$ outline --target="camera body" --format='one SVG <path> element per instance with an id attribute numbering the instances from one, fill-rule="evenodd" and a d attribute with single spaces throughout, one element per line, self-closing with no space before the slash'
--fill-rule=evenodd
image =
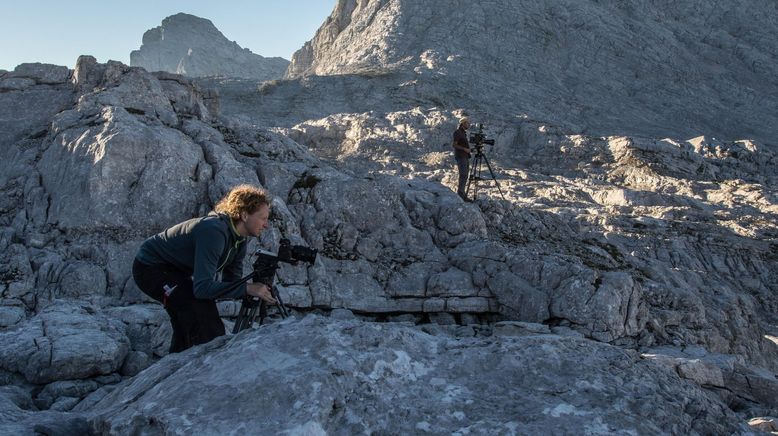
<path id="1" fill-rule="evenodd" d="M 277 256 L 279 260 L 288 263 L 295 263 L 300 261 L 312 264 L 314 263 L 318 252 L 318 250 L 309 248 L 309 247 L 298 245 L 292 245 L 288 239 L 281 239 Z"/>
<path id="2" fill-rule="evenodd" d="M 475 146 L 476 149 L 482 149 L 484 145 L 495 145 L 495 139 L 488 139 L 486 135 L 483 131 L 483 124 L 479 122 L 478 126 L 478 130 L 470 135 L 469 140 L 470 144 Z"/>
<path id="3" fill-rule="evenodd" d="M 275 275 L 279 267 L 279 262 L 295 264 L 300 261 L 313 264 L 317 256 L 318 250 L 303 246 L 291 245 L 290 241 L 284 238 L 280 242 L 279 250 L 277 255 L 260 249 L 255 253 L 257 257 L 253 264 L 253 272 L 238 283 L 243 283 L 249 279 L 256 283 L 265 284 L 269 289 L 282 318 L 287 318 L 289 314 L 288 310 L 284 304 L 280 294 L 274 285 Z M 267 305 L 265 301 L 247 294 L 244 298 L 233 328 L 233 335 L 252 326 L 257 316 L 259 310 L 259 324 L 261 325 L 267 316 Z"/>
<path id="4" fill-rule="evenodd" d="M 268 286 L 272 286 L 276 271 L 279 267 L 279 262 L 289 263 L 295 265 L 299 262 L 303 262 L 311 264 L 315 262 L 318 252 L 318 250 L 299 245 L 292 245 L 288 239 L 281 239 L 277 255 L 261 250 L 258 250 L 255 254 L 257 257 L 253 264 L 253 281 L 262 283 Z"/>

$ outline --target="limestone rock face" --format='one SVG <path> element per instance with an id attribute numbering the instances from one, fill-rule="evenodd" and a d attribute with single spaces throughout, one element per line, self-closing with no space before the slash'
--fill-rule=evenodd
<path id="1" fill-rule="evenodd" d="M 442 323 L 468 323 L 473 313 L 547 324 L 554 333 L 591 338 L 638 349 L 662 346 L 702 350 L 669 366 L 683 378 L 716 393 L 728 406 L 745 414 L 774 416 L 773 388 L 778 359 L 778 308 L 775 253 L 777 236 L 775 110 L 776 81 L 746 57 L 774 64 L 776 25 L 764 19 L 774 14 L 774 5 L 761 1 L 738 3 L 737 12 L 700 2 L 679 4 L 575 2 L 475 2 L 458 11 L 447 2 L 341 1 L 313 39 L 293 59 L 285 81 L 262 84 L 241 80 L 199 82 L 220 89 L 222 114 L 249 122 L 274 126 L 338 171 L 312 171 L 301 194 L 288 202 L 293 213 L 306 216 L 299 228 L 308 241 L 327 252 L 326 275 L 316 273 L 310 289 L 333 289 L 330 294 L 315 290 L 311 299 L 368 313 L 382 306 L 413 313 L 421 301 L 422 319 Z M 484 222 L 473 221 L 467 204 L 445 208 L 445 193 L 426 186 L 455 184 L 450 142 L 459 116 L 486 123 L 485 133 L 497 143 L 485 149 L 502 187 L 484 181 L 476 204 Z M 388 228 L 406 213 L 413 228 L 425 230 L 447 262 L 427 261 L 410 246 L 399 252 L 353 215 L 355 201 L 385 215 Z M 326 192 L 338 173 L 364 176 L 337 187 L 343 201 Z M 387 186 L 424 187 L 402 194 L 402 209 Z M 746 37 L 734 23 L 760 23 Z M 366 189 L 366 199 L 355 199 L 352 182 Z M 760 388 L 742 389 L 744 380 L 760 380 Z M 345 212 L 319 212 L 330 202 Z M 381 190 L 369 189 L 370 180 L 380 181 Z M 753 90 L 763 104 L 750 105 Z M 764 368 L 766 375 L 750 368 L 751 364 Z M 716 362 L 698 358 L 722 355 Z M 346 305 L 365 296 L 359 306 Z M 452 22 L 462 33 L 450 32 Z"/>
<path id="2" fill-rule="evenodd" d="M 2 257 L 4 324 L 13 325 L 23 320 L 18 317 L 20 309 L 27 316 L 57 298 L 79 298 L 100 305 L 110 301 L 140 302 L 144 299 L 129 279 L 131 262 L 140 241 L 168 224 L 207 212 L 211 195 L 217 199 L 238 182 L 258 184 L 256 170 L 240 165 L 225 147 L 221 133 L 210 126 L 211 116 L 205 105 L 205 96 L 186 78 L 166 73 L 153 75 L 141 69 L 112 62 L 98 65 L 92 57 L 80 57 L 72 74 L 72 83 L 56 85 L 69 104 L 62 108 L 57 99 L 51 99 L 51 111 L 31 114 L 19 111 L 20 125 L 41 125 L 40 131 L 16 130 L 23 138 L 2 148 L 1 196 Z M 53 85 L 37 83 L 26 91 L 11 91 L 0 95 L 22 104 L 40 88 L 47 90 Z"/>
<path id="3" fill-rule="evenodd" d="M 280 78 L 289 64 L 287 60 L 279 57 L 267 58 L 253 53 L 248 49 L 242 48 L 234 41 L 230 41 L 208 20 L 184 13 L 180 13 L 163 19 L 161 26 L 144 32 L 141 48 L 130 53 L 130 65 L 144 68 L 149 71 L 163 71 L 180 74 L 191 77 L 212 76 L 236 77 L 260 80 L 270 80 Z"/>
<path id="4" fill-rule="evenodd" d="M 181 354 L 167 357 L 135 379 L 123 383 L 84 414 L 99 433 L 141 434 L 185 432 L 228 433 L 238 426 L 248 433 L 265 431 L 313 434 L 397 433 L 404 434 L 449 434 L 464 430 L 474 433 L 537 434 L 549 429 L 562 433 L 610 434 L 615 433 L 746 433 L 748 428 L 717 402 L 716 397 L 661 366 L 618 348 L 586 340 L 525 331 L 521 336 L 460 337 L 440 330 L 425 331 L 396 323 L 367 324 L 311 315 L 213 342 Z M 212 413 L 202 414 L 204 400 L 212 409 Z M 264 407 L 245 407 L 255 401 Z M 201 389 L 208 385 L 207 396 Z"/>
<path id="5" fill-rule="evenodd" d="M 73 87 L 69 82 L 70 71 L 65 67 L 46 64 L 20 64 L 13 72 L 0 72 L 0 148 L 6 148 L 17 141 L 26 137 L 33 137 L 42 135 L 48 123 L 53 115 L 71 105 L 74 97 Z"/>
<path id="6" fill-rule="evenodd" d="M 555 123 L 577 132 L 598 135 L 622 134 L 690 137 L 702 134 L 733 140 L 746 138 L 775 142 L 778 80 L 772 72 L 778 68 L 777 28 L 774 2 L 767 0 L 740 0 L 723 6 L 703 0 L 679 3 L 649 1 L 606 3 L 595 1 L 482 1 L 459 5 L 443 0 L 422 3 L 409 0 L 340 0 L 313 39 L 295 54 L 285 77 L 294 78 L 309 75 L 379 75 L 395 72 L 407 73 L 403 80 L 392 83 L 421 94 L 433 104 L 501 112 Z"/>

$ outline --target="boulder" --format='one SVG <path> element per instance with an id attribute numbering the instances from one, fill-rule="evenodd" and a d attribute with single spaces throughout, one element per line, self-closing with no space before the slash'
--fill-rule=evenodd
<path id="1" fill-rule="evenodd" d="M 0 342 L 4 351 L 0 360 L 0 368 L 7 372 L 22 374 L 27 381 L 37 384 L 44 384 L 59 380 L 70 380 L 110 374 L 118 371 L 126 356 L 130 345 L 125 332 L 125 326 L 121 323 L 98 313 L 90 306 L 82 306 L 62 300 L 58 300 L 34 317 L 10 330 L 0 333 Z"/>
<path id="2" fill-rule="evenodd" d="M 24 138 L 39 137 L 45 134 L 54 115 L 70 106 L 73 102 L 74 97 L 73 86 L 65 81 L 55 84 L 40 84 L 47 77 L 55 79 L 52 69 L 42 67 L 38 70 L 31 64 L 21 64 L 19 73 L 14 72 L 6 74 L 0 82 L 0 143 L 0 151 L 4 156 L 4 160 L 12 158 L 7 154 L 11 145 Z"/>
<path id="3" fill-rule="evenodd" d="M 142 304 L 120 307 L 115 307 L 105 310 L 105 315 L 121 322 L 125 325 L 126 334 L 129 341 L 131 350 L 150 356 L 162 357 L 168 353 L 172 331 L 168 315 L 163 307 L 156 302 L 151 304 Z M 142 362 L 137 355 L 133 355 L 134 361 Z"/>
<path id="4" fill-rule="evenodd" d="M 2 329 L 13 326 L 21 322 L 26 318 L 26 314 L 24 308 L 15 306 L 2 306 L 0 309 L 0 329 Z"/>
<path id="5" fill-rule="evenodd" d="M 98 389 L 99 385 L 95 380 L 69 380 L 67 381 L 60 381 L 48 384 L 37 395 L 35 399 L 35 403 L 38 408 L 42 410 L 46 410 L 51 408 L 59 402 L 60 406 L 54 410 L 69 410 L 74 404 L 66 409 L 63 406 L 72 402 L 74 398 L 79 400 L 85 397 L 90 393 Z"/>
<path id="6" fill-rule="evenodd" d="M 40 63 L 24 63 L 15 67 L 14 71 L 6 76 L 10 77 L 27 78 L 32 80 L 38 84 L 62 84 L 68 82 L 71 77 L 71 72 L 67 67 Z"/>
<path id="7" fill-rule="evenodd" d="M 563 280 L 551 296 L 550 315 L 555 318 L 566 319 L 575 324 L 583 325 L 588 334 L 599 340 L 612 341 L 620 337 L 638 335 L 646 321 L 645 306 L 641 299 L 641 288 L 630 275 L 623 273 L 606 272 L 598 277 L 591 275 L 591 271 L 582 270 L 580 276 L 572 276 Z"/>

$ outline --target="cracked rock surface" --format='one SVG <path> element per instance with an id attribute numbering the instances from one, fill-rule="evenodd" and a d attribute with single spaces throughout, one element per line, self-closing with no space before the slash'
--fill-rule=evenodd
<path id="1" fill-rule="evenodd" d="M 337 434 L 386 432 L 395 433 L 536 433 L 551 428 L 563 433 L 729 433 L 746 432 L 745 424 L 732 426 L 733 413 L 717 402 L 716 397 L 652 361 L 641 359 L 638 355 L 593 341 L 533 332 L 522 328 L 512 334 L 483 337 L 459 337 L 439 328 L 428 331 L 403 324 L 342 321 L 311 315 L 216 341 L 181 354 L 169 356 L 134 380 L 124 382 L 95 406 L 96 414 L 87 414 L 96 429 L 105 433 L 190 432 L 225 433 L 237 428 L 249 433 L 272 427 L 274 432 Z M 207 386 L 211 413 L 202 414 L 201 382 Z M 168 405 L 150 409 L 149 404 Z"/>

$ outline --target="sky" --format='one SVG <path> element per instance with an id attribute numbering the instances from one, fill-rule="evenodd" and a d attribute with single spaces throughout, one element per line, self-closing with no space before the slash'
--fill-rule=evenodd
<path id="1" fill-rule="evenodd" d="M 93 55 L 101 64 L 112 59 L 129 65 L 130 52 L 140 48 L 144 31 L 160 26 L 163 19 L 176 13 L 183 12 L 211 20 L 226 38 L 255 53 L 267 57 L 279 56 L 289 60 L 294 52 L 314 36 L 316 31 L 333 10 L 336 0 L 135 0 L 128 1 L 95 0 L 33 0 L 28 3 L 20 2 L 3 2 L 0 15 L 0 69 L 13 70 L 19 63 L 40 62 L 73 67 L 79 55 Z"/>

